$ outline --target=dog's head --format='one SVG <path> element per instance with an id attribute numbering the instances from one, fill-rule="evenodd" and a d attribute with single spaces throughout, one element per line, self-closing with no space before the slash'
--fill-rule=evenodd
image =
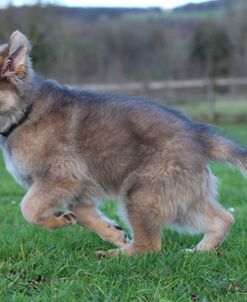
<path id="1" fill-rule="evenodd" d="M 32 74 L 31 61 L 29 55 L 31 47 L 29 42 L 27 38 L 21 33 L 19 31 L 15 31 L 11 36 L 8 43 L 0 46 L 0 130 L 6 129 L 9 125 L 9 124 L 15 120 L 16 116 L 21 115 L 23 110 L 25 107 L 25 101 L 24 94 L 32 78 Z"/>

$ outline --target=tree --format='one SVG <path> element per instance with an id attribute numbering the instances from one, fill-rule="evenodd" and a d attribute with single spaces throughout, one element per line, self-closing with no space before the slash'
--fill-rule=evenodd
<path id="1" fill-rule="evenodd" d="M 192 58 L 200 63 L 203 73 L 208 77 L 224 76 L 228 75 L 230 70 L 229 65 L 229 60 L 232 54 L 232 45 L 227 33 L 225 32 L 224 27 L 215 22 L 210 21 L 201 24 L 197 29 L 192 40 L 191 55 Z"/>
<path id="2" fill-rule="evenodd" d="M 208 115 L 210 119 L 214 119 L 215 115 L 214 104 L 213 81 L 215 77 L 222 76 L 227 76 L 230 71 L 230 64 L 229 60 L 232 54 L 233 47 L 229 38 L 223 27 L 219 23 L 213 22 L 211 20 L 201 24 L 197 29 L 192 40 L 191 55 L 192 59 L 200 64 L 201 71 L 208 80 L 208 89 L 207 93 L 208 97 Z"/>

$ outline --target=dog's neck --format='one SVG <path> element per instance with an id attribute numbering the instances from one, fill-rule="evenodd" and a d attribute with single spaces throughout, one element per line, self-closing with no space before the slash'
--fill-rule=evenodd
<path id="1" fill-rule="evenodd" d="M 18 119 L 13 121 L 8 127 L 8 128 L 3 131 L 0 132 L 0 135 L 4 137 L 4 138 L 8 138 L 8 137 L 13 131 L 27 120 L 32 110 L 32 104 L 28 106 L 23 113 Z"/>

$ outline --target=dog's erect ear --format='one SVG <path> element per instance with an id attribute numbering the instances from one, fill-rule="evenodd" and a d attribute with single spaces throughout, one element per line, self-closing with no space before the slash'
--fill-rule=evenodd
<path id="1" fill-rule="evenodd" d="M 1 69 L 1 76 L 3 77 L 10 78 L 14 79 L 15 78 L 23 79 L 28 73 L 28 69 L 30 68 L 29 51 L 30 53 L 31 48 L 30 44 L 27 38 L 21 32 L 17 31 L 16 31 L 11 35 L 10 40 L 8 46 L 8 54 L 5 59 L 4 63 Z"/>

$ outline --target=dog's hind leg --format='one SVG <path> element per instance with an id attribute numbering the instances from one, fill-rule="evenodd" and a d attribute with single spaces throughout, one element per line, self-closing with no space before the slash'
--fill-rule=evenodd
<path id="1" fill-rule="evenodd" d="M 126 245 L 129 241 L 129 240 L 125 232 L 117 225 L 112 221 L 108 219 L 94 207 L 85 206 L 81 205 L 81 206 L 73 208 L 73 212 L 76 217 L 77 223 L 99 235 L 102 239 L 111 243 L 118 247 L 122 247 Z"/>
<path id="2" fill-rule="evenodd" d="M 195 248 L 191 249 L 187 249 L 188 252 L 199 251 L 208 251 L 213 249 L 217 247 L 221 244 L 233 225 L 234 219 L 231 213 L 230 213 L 215 201 L 214 203 L 206 201 L 199 201 L 194 207 L 188 210 L 186 214 L 182 217 L 180 217 L 180 222 L 175 226 L 191 233 L 203 233 L 204 235 L 201 241 L 197 244 Z"/>
<path id="3" fill-rule="evenodd" d="M 68 211 L 60 211 L 59 209 L 63 206 L 65 201 L 71 199 L 73 196 L 75 188 L 73 184 L 69 184 L 69 182 L 63 183 L 54 183 L 46 181 L 40 181 L 33 184 L 23 199 L 21 203 L 21 207 L 22 213 L 24 217 L 29 223 L 52 229 L 71 225 L 76 224 L 76 217 L 72 212 Z"/>
<path id="4" fill-rule="evenodd" d="M 202 240 L 198 243 L 196 247 L 196 251 L 208 251 L 217 247 L 224 241 L 224 239 L 230 230 L 233 224 L 234 220 L 232 214 L 231 214 L 223 208 L 219 206 L 208 205 L 208 206 L 204 211 L 200 213 L 198 218 L 200 219 L 200 215 L 203 223 L 203 228 L 204 236 Z"/>
<path id="5" fill-rule="evenodd" d="M 194 250 L 199 251 L 207 251 L 211 250 L 215 248 L 221 244 L 233 225 L 234 219 L 231 213 L 225 210 L 217 201 L 217 180 L 212 174 L 209 168 L 208 168 L 203 175 L 203 180 L 201 188 L 201 197 L 196 201 L 194 205 L 189 208 L 182 219 L 183 221 L 182 225 L 190 231 L 197 233 L 203 233 L 204 235 L 203 239 L 198 243 Z"/>

